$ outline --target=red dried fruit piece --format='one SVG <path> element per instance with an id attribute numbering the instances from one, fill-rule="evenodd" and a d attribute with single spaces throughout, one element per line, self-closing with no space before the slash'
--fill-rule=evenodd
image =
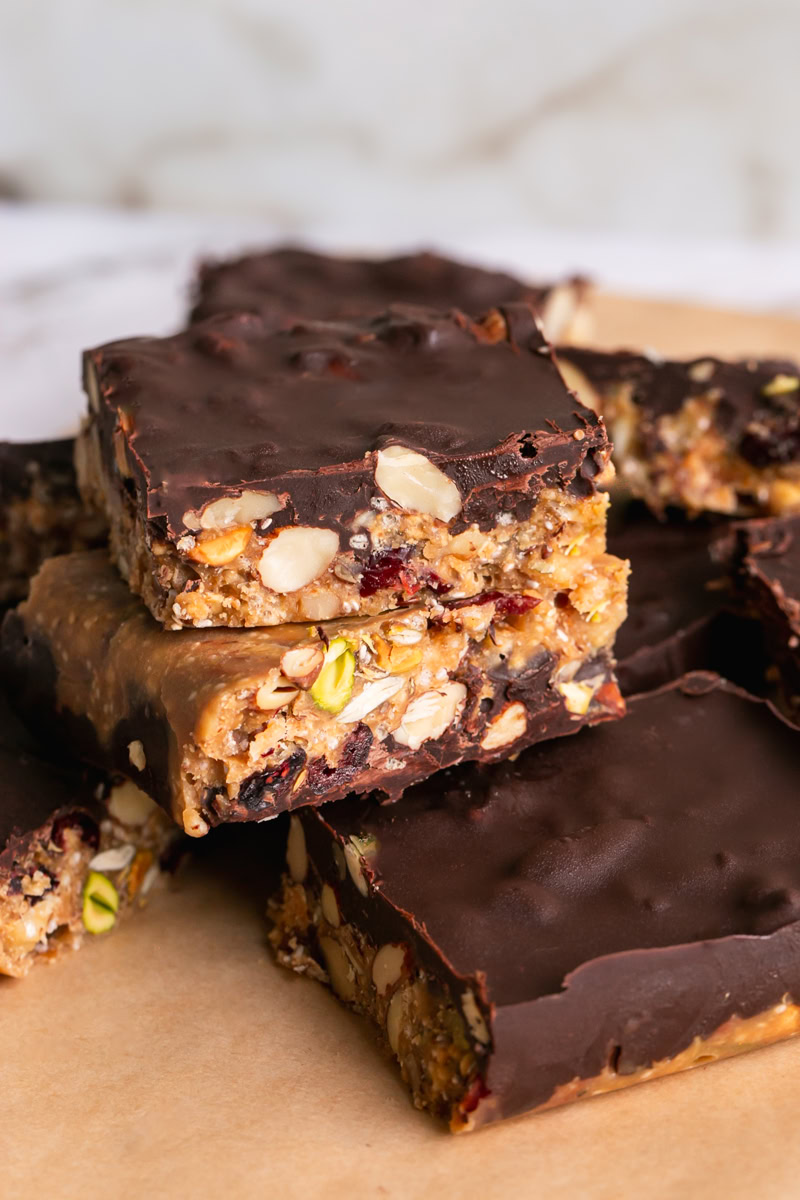
<path id="1" fill-rule="evenodd" d="M 406 569 L 406 561 L 410 553 L 410 548 L 402 550 L 389 550 L 377 551 L 370 556 L 365 565 L 360 580 L 360 595 L 365 597 L 370 596 L 380 590 L 400 583 L 401 575 Z"/>
<path id="2" fill-rule="evenodd" d="M 444 595 L 452 590 L 452 586 L 440 578 L 435 572 L 425 569 L 421 575 L 421 580 L 424 586 L 431 590 L 437 595 Z"/>
<path id="3" fill-rule="evenodd" d="M 64 834 L 67 828 L 78 829 L 81 840 L 95 850 L 99 845 L 99 828 L 96 821 L 90 814 L 79 811 L 62 814 L 53 821 L 50 837 L 51 841 L 61 849 L 65 849 L 64 840 Z"/>
<path id="4" fill-rule="evenodd" d="M 498 591 L 489 591 L 478 595 L 445 602 L 445 606 L 451 609 L 456 609 L 471 606 L 479 606 L 490 603 L 494 603 L 496 607 L 496 615 L 501 616 L 519 615 L 529 611 L 541 603 L 541 598 L 518 593 L 506 593 Z"/>
<path id="5" fill-rule="evenodd" d="M 420 590 L 421 584 L 412 571 L 406 568 L 400 571 L 400 581 L 402 585 L 405 596 L 413 596 Z"/>
<path id="6" fill-rule="evenodd" d="M 477 1077 L 471 1085 L 468 1091 L 461 1101 L 460 1108 L 463 1113 L 470 1113 L 476 1109 L 481 1099 L 487 1097 L 492 1093 L 486 1086 L 484 1081 L 481 1077 Z"/>

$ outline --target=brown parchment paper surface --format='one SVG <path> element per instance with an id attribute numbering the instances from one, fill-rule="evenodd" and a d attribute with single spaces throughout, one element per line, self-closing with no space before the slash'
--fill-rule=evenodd
<path id="1" fill-rule="evenodd" d="M 0 980 L 0 1197 L 57 1200 L 326 1197 L 359 1200 L 365 1197 L 536 1197 L 605 1200 L 670 1197 L 781 1200 L 800 1196 L 800 1040 L 610 1096 L 454 1139 L 412 1108 L 392 1066 L 377 1052 L 367 1030 L 321 987 L 274 968 L 264 947 L 263 900 L 269 884 L 275 829 L 236 830 L 204 848 L 173 887 L 113 934 L 32 973 L 26 981 Z M 800 322 L 598 297 L 597 337 L 604 345 L 646 344 L 667 353 L 800 354 Z"/>

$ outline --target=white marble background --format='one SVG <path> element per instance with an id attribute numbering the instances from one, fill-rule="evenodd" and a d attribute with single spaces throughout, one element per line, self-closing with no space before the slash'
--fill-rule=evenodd
<path id="1" fill-rule="evenodd" d="M 510 226 L 678 235 L 772 238 L 800 236 L 800 4 L 795 0 L 415 0 L 387 4 L 369 0 L 0 0 L 0 190 L 30 198 L 139 205 L 247 214 L 294 236 L 328 229 L 351 238 L 435 238 Z"/>

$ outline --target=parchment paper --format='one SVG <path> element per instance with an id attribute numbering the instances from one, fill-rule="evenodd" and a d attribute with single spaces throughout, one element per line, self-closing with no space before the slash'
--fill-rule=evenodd
<path id="1" fill-rule="evenodd" d="M 607 1097 L 456 1138 L 413 1109 L 394 1070 L 378 1053 L 366 1029 L 321 987 L 273 967 L 265 948 L 262 910 L 272 868 L 274 828 L 251 826 L 209 840 L 175 885 L 117 931 L 21 981 L 0 980 L 0 1197 L 57 1200 L 309 1197 L 356 1200 L 366 1197 L 539 1197 L 602 1200 L 681 1198 L 781 1200 L 800 1196 L 800 1040 Z M 800 353 L 800 322 L 718 314 L 609 298 L 598 301 L 598 331 L 606 345 L 646 343 L 667 352 Z"/>

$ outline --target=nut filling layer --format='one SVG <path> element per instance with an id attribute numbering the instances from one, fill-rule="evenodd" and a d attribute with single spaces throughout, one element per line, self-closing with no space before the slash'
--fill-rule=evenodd
<path id="1" fill-rule="evenodd" d="M 428 1111 L 447 1122 L 454 1133 L 468 1127 L 472 1103 L 483 1091 L 479 1070 L 486 1048 L 469 1027 L 469 1017 L 484 1037 L 485 1025 L 471 992 L 460 998 L 454 997 L 418 963 L 407 943 L 386 943 L 380 946 L 340 915 L 338 896 L 330 884 L 322 882 L 314 864 L 309 864 L 306 885 L 284 878 L 282 894 L 270 905 L 270 941 L 280 964 L 329 985 L 341 1001 L 372 1021 L 384 1051 L 397 1060 L 416 1107 Z"/>
<path id="2" fill-rule="evenodd" d="M 109 931 L 126 911 L 144 903 L 154 886 L 161 882 L 178 834 L 169 818 L 135 785 L 127 781 L 114 785 L 91 811 L 80 807 L 60 812 L 38 830 L 14 838 L 0 865 L 0 974 L 23 978 L 36 962 L 51 960 L 65 948 L 78 949 L 86 933 L 97 934 Z"/>
<path id="3" fill-rule="evenodd" d="M 73 441 L 65 441 L 24 444 L 0 443 L 0 608 L 19 602 L 27 593 L 29 580 L 46 557 L 101 545 L 107 533 L 105 517 L 84 507 L 78 496 L 72 463 Z"/>
<path id="4" fill-rule="evenodd" d="M 382 1049 L 396 1060 L 415 1106 L 447 1122 L 452 1133 L 467 1132 L 477 1126 L 476 1112 L 481 1101 L 491 1100 L 484 1075 L 490 1044 L 489 1029 L 470 990 L 463 992 L 459 1003 L 440 982 L 416 962 L 407 943 L 387 943 L 380 947 L 358 927 L 342 920 L 337 896 L 330 884 L 322 883 L 314 865 L 310 863 L 305 884 L 294 882 L 291 875 L 284 877 L 281 894 L 269 905 L 269 939 L 279 964 L 328 985 L 343 1003 L 371 1021 Z M 707 1037 L 695 1037 L 690 1045 L 672 1057 L 661 1059 L 639 1069 L 620 1071 L 615 1053 L 600 1073 L 590 1078 L 577 1078 L 557 1088 L 550 1098 L 530 1111 L 541 1111 L 659 1079 L 797 1036 L 800 1031 L 800 1008 L 787 997 L 753 1018 L 731 1017 Z"/>
<path id="5" fill-rule="evenodd" d="M 356 796 L 290 815 L 285 877 L 270 910 L 272 943 L 283 964 L 328 981 L 339 998 L 367 1016 L 398 1061 L 415 1102 L 462 1130 L 624 1087 L 794 1036 L 800 1029 L 800 828 L 796 819 L 800 734 L 771 707 L 708 672 L 696 672 L 655 692 L 631 699 L 626 717 L 531 747 L 502 763 L 456 766 L 408 789 L 394 805 Z"/>
<path id="6" fill-rule="evenodd" d="M 595 489 L 610 476 L 610 448 L 603 423 L 566 390 L 530 307 L 512 303 L 476 322 L 461 312 L 395 308 L 373 318 L 333 323 L 313 322 L 278 331 L 257 314 L 213 318 L 171 338 L 114 343 L 87 354 L 84 369 L 90 410 L 75 453 L 80 483 L 86 502 L 109 515 L 113 556 L 124 577 L 164 627 L 261 626 L 383 612 L 412 603 L 537 587 L 544 558 L 590 536 L 602 515 Z"/>
<path id="7" fill-rule="evenodd" d="M 39 722 L 49 706 L 73 717 L 53 723 L 99 765 L 125 771 L 172 811 L 188 833 L 201 834 L 221 820 L 264 819 L 285 808 L 379 787 L 395 797 L 413 780 L 463 758 L 499 758 L 533 741 L 571 731 L 577 723 L 619 715 L 623 708 L 609 663 L 614 634 L 624 615 L 627 565 L 610 555 L 586 552 L 581 540 L 548 558 L 539 593 L 488 592 L 474 598 L 313 626 L 296 625 L 238 632 L 219 630 L 187 631 L 177 637 L 158 628 L 100 553 L 70 556 L 48 562 L 34 582 L 30 598 L 4 627 L 4 657 L 17 683 L 21 704 L 32 707 Z"/>
<path id="8" fill-rule="evenodd" d="M 696 514 L 703 511 L 742 515 L 779 514 L 800 512 L 800 376 L 796 364 L 780 362 L 724 362 L 713 358 L 688 362 L 663 362 L 628 353 L 613 354 L 564 348 L 559 359 L 563 375 L 584 401 L 605 417 L 614 447 L 614 456 L 621 481 L 658 513 L 668 506 L 677 506 Z"/>

